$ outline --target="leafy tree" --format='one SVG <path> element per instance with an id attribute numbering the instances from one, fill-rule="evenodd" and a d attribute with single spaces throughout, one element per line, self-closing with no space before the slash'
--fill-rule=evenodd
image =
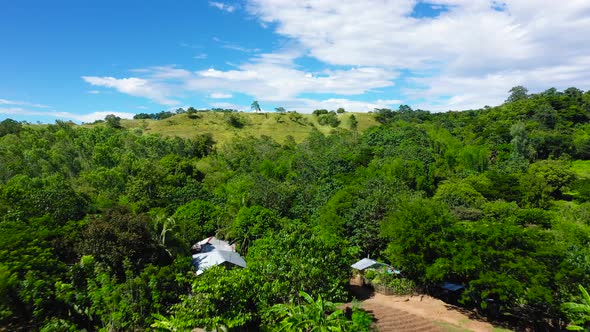
<path id="1" fill-rule="evenodd" d="M 6 119 L 1 122 L 0 123 L 0 137 L 2 137 L 8 134 L 19 134 L 22 129 L 22 124 L 14 120 L 10 119 Z"/>
<path id="2" fill-rule="evenodd" d="M 276 106 L 275 111 L 281 113 L 286 113 L 286 109 L 283 107 L 277 107 Z"/>
<path id="3" fill-rule="evenodd" d="M 330 113 L 329 112 L 329 111 L 325 109 L 317 109 L 313 111 L 312 114 L 319 117 L 321 115 Z"/>
<path id="4" fill-rule="evenodd" d="M 279 232 L 271 233 L 264 237 L 257 240 L 251 245 L 246 258 L 248 269 L 258 277 L 258 282 L 255 288 L 260 306 L 266 308 L 278 303 L 285 303 L 298 294 L 299 290 L 307 292 L 314 297 L 320 294 L 329 300 L 341 300 L 345 298 L 344 286 L 348 283 L 349 275 L 349 268 L 354 250 L 349 248 L 344 241 L 333 237 L 315 235 L 308 226 L 295 221 L 285 225 Z"/>
<path id="5" fill-rule="evenodd" d="M 343 309 L 336 309 L 336 304 L 322 299 L 320 294 L 316 301 L 308 294 L 302 291 L 299 295 L 305 300 L 305 304 L 278 304 L 270 308 L 269 312 L 276 320 L 270 328 L 271 331 L 315 331 L 319 332 L 326 331 L 369 331 L 370 325 L 359 326 L 352 321 L 346 318 Z"/>
<path id="6" fill-rule="evenodd" d="M 582 299 L 580 303 L 570 302 L 564 303 L 561 308 L 570 316 L 573 324 L 567 327 L 568 330 L 577 330 L 581 331 L 590 329 L 590 296 L 586 290 L 583 286 L 579 285 L 579 288 L 582 295 Z"/>
<path id="7" fill-rule="evenodd" d="M 237 114 L 231 113 L 229 113 L 225 115 L 226 120 L 227 124 L 228 124 L 232 127 L 237 128 L 243 128 L 245 124 L 243 118 Z M 260 110 L 256 111 L 259 112 Z"/>
<path id="8" fill-rule="evenodd" d="M 566 187 L 576 179 L 575 173 L 570 170 L 567 164 L 562 161 L 550 160 L 543 160 L 535 163 L 531 164 L 527 172 L 529 174 L 545 180 L 552 190 L 551 195 L 557 196 L 561 194 L 563 189 Z"/>
<path id="9" fill-rule="evenodd" d="M 357 130 L 358 126 L 358 121 L 354 115 L 355 114 L 351 114 L 348 120 L 348 123 L 351 130 Z"/>
<path id="10" fill-rule="evenodd" d="M 242 207 L 239 211 L 230 229 L 230 238 L 237 241 L 240 245 L 240 248 L 243 252 L 247 252 L 249 245 L 255 240 L 264 236 L 268 232 L 272 232 L 277 230 L 280 228 L 281 220 L 279 216 L 275 211 L 259 206 L 254 206 L 252 207 Z"/>
<path id="11" fill-rule="evenodd" d="M 341 122 L 338 118 L 337 114 L 334 112 L 330 112 L 328 113 L 319 115 L 318 118 L 318 123 L 321 125 L 328 125 L 332 127 L 338 127 Z"/>
<path id="12" fill-rule="evenodd" d="M 150 263 L 158 264 L 169 261 L 164 250 L 154 239 L 149 229 L 149 222 L 147 216 L 143 215 L 134 216 L 121 207 L 107 211 L 103 216 L 92 217 L 83 233 L 83 241 L 80 246 L 80 253 L 84 255 L 92 255 L 97 261 L 105 264 L 112 269 L 121 278 L 125 273 L 125 263 L 127 260 L 134 271 L 138 271 L 141 267 Z"/>
<path id="13" fill-rule="evenodd" d="M 168 317 L 159 314 L 155 314 L 156 321 L 151 325 L 153 327 L 171 331 L 178 331 L 191 330 L 197 327 L 201 327 L 210 330 L 225 330 L 233 328 L 246 327 L 253 324 L 257 318 L 256 311 L 254 279 L 252 274 L 246 269 L 227 270 L 222 267 L 217 266 L 208 269 L 206 273 L 193 280 L 191 295 L 181 295 L 181 302 L 171 307 L 172 314 Z"/>
<path id="14" fill-rule="evenodd" d="M 121 123 L 121 118 L 112 114 L 110 114 L 105 117 L 105 121 L 108 127 L 114 128 L 117 129 L 122 128 Z"/>
<path id="15" fill-rule="evenodd" d="M 455 221 L 445 206 L 431 200 L 419 198 L 401 203 L 390 217 L 382 225 L 382 236 L 390 241 L 385 253 L 389 261 L 400 267 L 404 274 L 414 279 L 421 279 L 426 282 L 426 269 L 440 257 L 448 254 L 448 249 L 445 244 L 453 240 L 451 229 Z"/>
<path id="16" fill-rule="evenodd" d="M 215 235 L 217 231 L 221 228 L 220 212 L 216 206 L 209 202 L 198 199 L 181 206 L 177 209 L 172 217 L 175 223 L 174 228 L 172 228 L 172 234 L 181 240 L 185 249 L 184 252 L 188 252 L 188 248 L 193 244 L 207 237 Z"/>
<path id="17" fill-rule="evenodd" d="M 439 186 L 433 199 L 446 203 L 452 210 L 456 218 L 463 219 L 478 219 L 480 213 L 480 209 L 486 201 L 482 194 L 478 192 L 470 185 L 468 183 L 455 181 L 446 181 Z"/>
<path id="18" fill-rule="evenodd" d="M 528 97 L 528 89 L 522 86 L 515 86 L 509 90 L 510 95 L 509 96 L 506 101 L 507 102 L 514 102 L 525 99 Z"/>

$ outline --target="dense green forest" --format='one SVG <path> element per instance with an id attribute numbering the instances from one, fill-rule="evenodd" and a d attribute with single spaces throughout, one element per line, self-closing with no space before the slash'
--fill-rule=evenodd
<path id="1" fill-rule="evenodd" d="M 314 308 L 350 300 L 346 287 L 352 272 L 349 264 L 369 255 L 394 266 L 427 293 L 445 280 L 466 286 L 460 302 L 464 307 L 485 309 L 492 300 L 503 317 L 527 326 L 559 326 L 579 318 L 562 306 L 580 300 L 579 285 L 590 286 L 590 93 L 573 88 L 530 94 L 523 87 L 515 87 L 502 106 L 457 112 L 431 113 L 402 105 L 399 110 L 377 109 L 372 114 L 380 124 L 362 131 L 353 126 L 326 134 L 314 129 L 300 144 L 292 139 L 279 143 L 266 136 L 242 138 L 217 146 L 211 136 L 195 133 L 190 139 L 149 134 L 139 128 L 122 128 L 114 118 L 89 127 L 59 121 L 50 125 L 33 125 L 8 119 L 0 122 L 0 326 L 10 330 L 77 331 L 82 329 L 112 331 L 151 330 L 189 331 L 195 327 L 226 327 L 237 330 L 270 330 L 288 323 L 289 312 L 308 313 Z M 212 268 L 198 278 L 192 271 L 190 246 L 211 234 L 236 243 L 248 266 L 243 269 Z M 358 315 L 343 330 L 361 330 Z"/>

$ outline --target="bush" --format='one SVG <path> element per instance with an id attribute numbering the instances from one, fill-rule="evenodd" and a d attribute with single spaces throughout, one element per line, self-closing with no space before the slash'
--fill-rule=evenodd
<path id="1" fill-rule="evenodd" d="M 339 126 L 340 125 L 340 121 L 337 116 L 335 112 L 331 112 L 329 113 L 320 115 L 318 118 L 318 123 L 323 126 L 328 125 L 329 125 L 334 128 Z"/>
<path id="2" fill-rule="evenodd" d="M 226 121 L 231 127 L 238 128 L 243 128 L 245 124 L 244 121 L 244 119 L 237 114 L 233 114 L 229 113 L 230 114 L 226 116 Z"/>

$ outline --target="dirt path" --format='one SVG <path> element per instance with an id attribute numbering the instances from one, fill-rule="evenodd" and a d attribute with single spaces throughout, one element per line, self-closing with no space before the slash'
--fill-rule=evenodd
<path id="1" fill-rule="evenodd" d="M 458 331 L 467 330 L 475 332 L 492 332 L 494 328 L 493 324 L 477 319 L 469 311 L 447 304 L 442 301 L 426 295 L 416 296 L 390 296 L 377 293 L 372 293 L 366 288 L 351 284 L 351 291 L 361 302 L 362 307 L 375 316 L 378 329 L 382 332 L 393 331 L 421 331 L 425 332 L 444 331 Z"/>
<path id="2" fill-rule="evenodd" d="M 370 311 L 373 308 L 386 308 L 403 312 L 429 322 L 444 322 L 454 326 L 476 332 L 493 332 L 494 326 L 487 322 L 473 319 L 463 312 L 458 309 L 430 296 L 388 296 L 376 293 L 371 297 L 363 302 L 363 307 Z M 379 313 L 384 312 L 379 309 Z M 385 330 L 380 329 L 380 331 L 389 331 Z"/>

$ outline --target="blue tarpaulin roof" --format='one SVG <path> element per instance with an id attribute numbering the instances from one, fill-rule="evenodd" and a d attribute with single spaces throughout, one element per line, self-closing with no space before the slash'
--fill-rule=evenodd
<path id="1" fill-rule="evenodd" d="M 462 285 L 448 282 L 444 282 L 444 283 L 440 285 L 440 287 L 446 290 L 451 291 L 456 291 L 464 288 Z"/>

